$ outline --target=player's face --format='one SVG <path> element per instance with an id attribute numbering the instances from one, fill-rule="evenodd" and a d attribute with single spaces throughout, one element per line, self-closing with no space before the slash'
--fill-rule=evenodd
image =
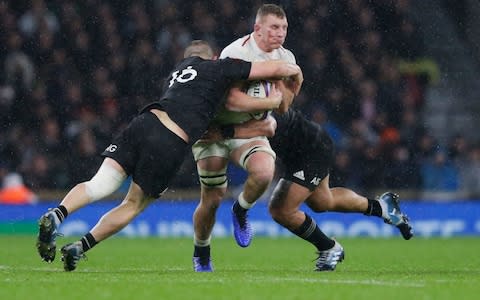
<path id="1" fill-rule="evenodd" d="M 267 15 L 260 19 L 259 22 L 255 24 L 255 30 L 259 38 L 259 45 L 262 50 L 269 52 L 282 46 L 285 40 L 287 33 L 288 23 L 286 18 L 280 18 L 274 15 Z"/>

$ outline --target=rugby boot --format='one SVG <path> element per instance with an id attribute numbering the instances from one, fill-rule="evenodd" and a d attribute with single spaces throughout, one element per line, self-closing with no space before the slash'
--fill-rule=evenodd
<path id="1" fill-rule="evenodd" d="M 237 243 L 240 247 L 248 247 L 252 241 L 253 235 L 253 230 L 249 222 L 248 223 L 248 218 L 247 211 L 237 212 L 232 208 L 232 218 L 234 230 L 234 236 Z"/>
<path id="2" fill-rule="evenodd" d="M 397 194 L 390 192 L 386 192 L 379 197 L 378 200 L 382 208 L 382 217 L 385 223 L 390 224 L 397 227 L 405 240 L 409 240 L 414 234 L 413 229 L 409 223 L 409 220 L 406 214 L 402 213 L 399 202 L 399 197 Z"/>
<path id="3" fill-rule="evenodd" d="M 57 231 L 57 228 L 60 223 L 57 216 L 53 210 L 54 209 L 49 209 L 47 213 L 46 213 L 40 218 L 38 222 L 39 228 L 39 232 L 37 238 L 36 246 L 39 254 L 43 261 L 50 263 L 55 259 L 56 249 L 56 237 L 60 235 Z"/>
<path id="4" fill-rule="evenodd" d="M 84 253 L 81 241 L 76 241 L 78 242 L 70 243 L 62 247 L 61 250 L 62 255 L 61 259 L 63 262 L 65 271 L 72 271 L 76 269 L 78 261 L 83 258 L 87 258 L 84 254 Z"/>
<path id="5" fill-rule="evenodd" d="M 193 267 L 195 272 L 213 272 L 213 265 L 209 256 L 207 257 L 198 257 L 194 256 L 192 260 L 193 262 Z"/>
<path id="6" fill-rule="evenodd" d="M 320 251 L 318 251 L 318 257 L 316 260 L 316 266 L 315 271 L 332 271 L 336 269 L 337 264 L 343 261 L 345 256 L 343 247 L 335 240 L 335 245 L 331 249 Z"/>

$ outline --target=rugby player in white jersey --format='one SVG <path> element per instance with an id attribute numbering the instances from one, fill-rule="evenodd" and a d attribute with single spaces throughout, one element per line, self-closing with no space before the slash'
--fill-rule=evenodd
<path id="1" fill-rule="evenodd" d="M 247 139 L 226 139 L 218 142 L 198 141 L 192 148 L 196 162 L 201 185 L 201 198 L 193 216 L 194 230 L 194 247 L 193 262 L 195 271 L 204 272 L 212 271 L 212 265 L 210 259 L 210 240 L 215 218 L 216 211 L 227 190 L 227 167 L 229 160 L 247 171 L 248 175 L 242 191 L 232 207 L 232 219 L 234 227 L 234 234 L 237 244 L 242 247 L 247 247 L 251 241 L 253 232 L 247 218 L 247 212 L 267 189 L 273 179 L 276 154 L 271 148 L 267 138 L 263 136 Z M 280 59 L 293 63 L 297 62 L 293 53 L 282 46 L 286 38 L 288 24 L 285 12 L 281 7 L 273 4 L 264 4 L 257 11 L 254 28 L 252 33 L 233 42 L 222 51 L 220 57 L 238 58 L 249 61 L 262 61 Z M 274 83 L 284 96 L 279 112 L 286 112 L 295 95 L 288 82 L 280 80 Z M 217 122 L 222 125 L 230 123 L 240 123 L 248 120 L 250 115 L 226 110 L 217 118 Z M 236 88 L 238 94 L 242 93 L 240 86 Z"/>

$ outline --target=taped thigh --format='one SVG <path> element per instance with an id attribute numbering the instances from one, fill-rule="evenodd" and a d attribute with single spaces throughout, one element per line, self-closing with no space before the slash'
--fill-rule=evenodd
<path id="1" fill-rule="evenodd" d="M 227 158 L 228 160 L 230 150 L 228 148 L 225 144 L 221 142 L 211 143 L 196 142 L 192 147 L 192 151 L 195 161 L 197 161 L 210 157 L 220 157 Z"/>
<path id="2" fill-rule="evenodd" d="M 89 181 L 85 182 L 85 188 L 87 195 L 91 198 L 91 202 L 98 200 L 104 197 L 109 195 L 118 189 L 126 178 L 126 175 L 120 172 L 109 164 L 103 163 L 95 175 Z"/>
<path id="3" fill-rule="evenodd" d="M 212 188 L 226 188 L 228 184 L 226 172 L 227 172 L 227 166 L 226 166 L 220 170 L 214 171 L 209 171 L 198 168 L 198 173 L 200 182 L 202 186 Z"/>
<path id="4" fill-rule="evenodd" d="M 265 145 L 255 145 L 245 150 L 240 157 L 239 160 L 238 164 L 243 167 L 246 171 L 247 167 L 246 166 L 252 154 L 256 152 L 265 152 L 270 155 L 274 158 L 275 161 L 276 157 L 276 153 L 269 146 Z"/>

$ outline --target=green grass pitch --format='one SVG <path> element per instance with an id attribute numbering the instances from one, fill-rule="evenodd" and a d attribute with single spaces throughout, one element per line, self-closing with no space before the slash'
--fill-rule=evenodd
<path id="1" fill-rule="evenodd" d="M 345 238 L 339 239 L 346 251 L 346 260 L 333 272 L 313 272 L 315 254 L 312 246 L 297 238 L 284 238 L 276 239 L 256 237 L 249 248 L 243 249 L 236 246 L 233 238 L 213 239 L 212 248 L 215 273 L 193 273 L 191 264 L 192 248 L 192 238 L 131 238 L 115 237 L 101 243 L 87 254 L 89 259 L 80 261 L 76 271 L 64 273 L 59 255 L 52 264 L 41 262 L 34 246 L 35 236 L 0 236 L 0 299 L 64 299 L 68 300 L 79 299 L 234 299 L 404 299 L 412 300 L 421 299 L 480 299 L 480 238 L 463 238 L 433 239 L 417 238 L 407 241 L 401 239 Z M 73 238 L 60 238 L 58 242 L 61 246 Z"/>

